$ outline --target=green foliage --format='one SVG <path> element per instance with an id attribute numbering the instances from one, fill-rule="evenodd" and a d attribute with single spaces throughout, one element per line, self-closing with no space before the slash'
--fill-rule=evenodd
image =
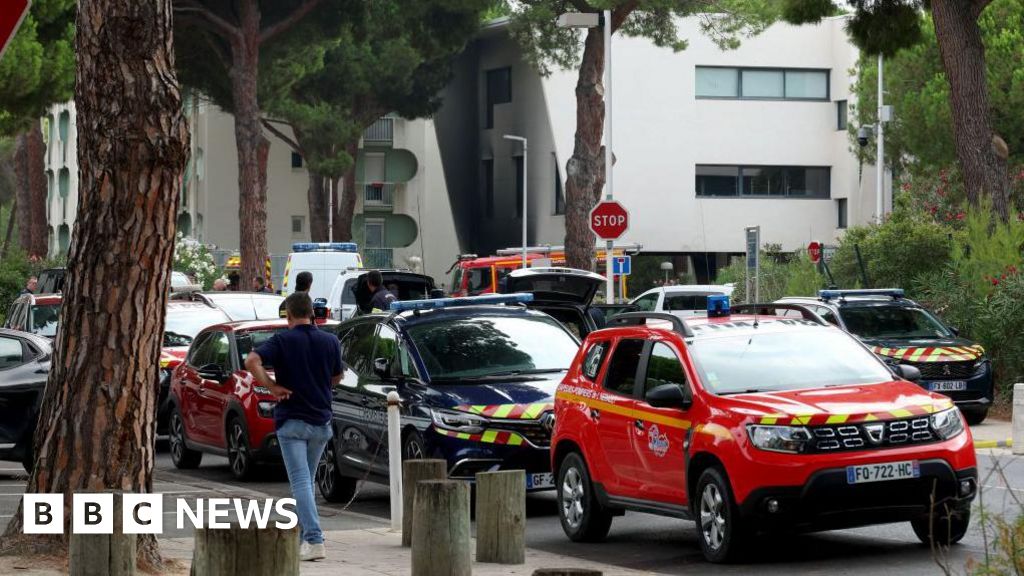
<path id="1" fill-rule="evenodd" d="M 31 122 L 39 118 L 51 104 L 68 100 L 72 97 L 75 73 L 74 36 L 75 0 L 35 0 L 17 33 L 8 46 L 0 63 L 0 133 L 11 134 L 24 130 Z"/>
<path id="2" fill-rule="evenodd" d="M 847 24 L 847 31 L 855 45 L 863 52 L 869 55 L 883 54 L 887 56 L 895 54 L 900 50 L 920 42 L 922 35 L 920 12 L 925 3 L 921 0 L 834 0 L 783 0 L 782 16 L 785 20 L 795 24 L 815 23 L 842 10 L 844 4 L 852 15 Z"/>
<path id="3" fill-rule="evenodd" d="M 22 291 L 26 286 L 27 281 L 30 275 L 38 275 L 43 269 L 61 266 L 65 263 L 62 258 L 54 259 L 30 260 L 22 250 L 16 246 L 12 246 L 9 250 L 7 256 L 0 260 L 0 324 L 4 320 L 12 302 Z"/>
<path id="4" fill-rule="evenodd" d="M 981 210 L 968 210 L 961 242 L 954 243 L 951 255 L 951 264 L 957 276 L 968 285 L 973 293 L 980 295 L 989 295 L 1005 276 L 1009 267 L 1015 276 L 1018 268 L 1024 270 L 1021 254 L 1024 247 L 1024 223 L 1014 217 L 1005 223 L 992 221 L 990 208 L 985 199 Z"/>
<path id="5" fill-rule="evenodd" d="M 221 275 L 215 264 L 212 255 L 207 247 L 196 240 L 178 232 L 174 249 L 172 268 L 173 270 L 190 274 L 195 278 L 197 284 L 201 285 L 206 289 L 212 288 L 213 281 Z"/>
<path id="6" fill-rule="evenodd" d="M 773 250 L 763 250 L 760 255 L 760 269 L 759 298 L 761 302 L 770 302 L 786 296 L 815 296 L 817 291 L 825 287 L 825 279 L 818 271 L 818 266 L 811 262 L 805 252 L 801 251 L 792 256 Z M 748 295 L 746 291 L 746 263 L 744 258 L 736 258 L 725 268 L 719 270 L 716 280 L 719 284 L 734 284 L 732 301 L 736 303 L 752 303 L 753 294 Z"/>

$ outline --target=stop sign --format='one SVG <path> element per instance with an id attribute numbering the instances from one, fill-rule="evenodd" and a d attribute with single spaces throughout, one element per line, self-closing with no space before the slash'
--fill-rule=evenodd
<path id="1" fill-rule="evenodd" d="M 600 238 L 604 240 L 616 240 L 628 229 L 628 213 L 622 205 L 615 200 L 601 202 L 594 207 L 590 213 L 590 228 Z"/>
<path id="2" fill-rule="evenodd" d="M 808 244 L 807 249 L 808 255 L 812 263 L 817 263 L 821 260 L 822 247 L 820 243 L 815 241 L 813 241 Z"/>
<path id="3" fill-rule="evenodd" d="M 8 0 L 5 7 L 0 12 L 0 56 L 1 58 L 7 45 L 13 37 L 29 9 L 30 0 Z"/>

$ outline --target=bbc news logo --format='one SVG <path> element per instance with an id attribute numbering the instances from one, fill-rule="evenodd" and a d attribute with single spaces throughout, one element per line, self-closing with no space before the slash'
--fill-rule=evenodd
<path id="1" fill-rule="evenodd" d="M 162 494 L 121 494 L 121 525 L 123 534 L 163 534 L 167 516 L 173 516 L 175 528 L 182 530 L 189 526 L 195 528 L 226 529 L 236 524 L 245 530 L 253 525 L 259 529 L 266 529 L 272 525 L 279 529 L 291 529 L 298 523 L 294 499 L 263 500 L 232 498 L 195 499 L 194 505 L 184 498 L 175 498 L 175 509 L 165 514 Z M 77 534 L 113 534 L 116 510 L 114 493 L 80 493 L 73 494 L 71 512 L 71 531 Z M 24 494 L 23 519 L 23 533 L 28 534 L 62 534 L 64 530 L 64 496 L 60 494 L 36 494 Z"/>

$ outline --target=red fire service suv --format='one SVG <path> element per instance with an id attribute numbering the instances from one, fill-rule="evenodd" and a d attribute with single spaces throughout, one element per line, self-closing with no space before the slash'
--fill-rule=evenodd
<path id="1" fill-rule="evenodd" d="M 926 391 L 909 381 L 921 376 L 913 366 L 888 367 L 864 345 L 801 305 L 788 304 L 736 306 L 729 315 L 726 296 L 711 297 L 709 318 L 681 319 L 673 315 L 641 312 L 620 314 L 608 322 L 612 327 L 589 334 L 556 394 L 552 457 L 561 525 L 572 541 L 598 541 L 607 534 L 613 517 L 631 509 L 695 520 L 702 552 L 709 562 L 737 560 L 752 535 L 767 530 L 815 531 L 908 520 L 922 542 L 956 543 L 965 535 L 977 486 L 976 460 L 971 435 L 950 398 Z M 781 317 L 783 311 L 799 311 L 799 317 Z"/>

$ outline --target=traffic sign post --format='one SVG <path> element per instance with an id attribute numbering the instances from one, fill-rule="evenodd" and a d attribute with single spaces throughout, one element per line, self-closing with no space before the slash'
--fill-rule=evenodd
<path id="1" fill-rule="evenodd" d="M 626 255 L 624 256 L 619 256 L 614 258 L 613 263 L 613 274 L 617 276 L 627 276 L 631 274 L 631 256 Z"/>
<path id="2" fill-rule="evenodd" d="M 2 58 L 4 51 L 17 31 L 24 18 L 27 14 L 31 4 L 30 0 L 5 0 L 5 6 L 0 12 L 0 58 Z"/>
<path id="3" fill-rule="evenodd" d="M 590 228 L 600 238 L 606 240 L 606 303 L 611 304 L 615 302 L 614 289 L 613 241 L 621 236 L 628 228 L 628 213 L 620 203 L 609 198 L 597 204 L 590 213 Z"/>
<path id="4" fill-rule="evenodd" d="M 759 226 L 745 228 L 747 281 L 746 284 L 746 298 L 749 303 L 759 303 L 759 260 L 760 230 Z M 750 298 L 753 293 L 753 299 Z"/>

